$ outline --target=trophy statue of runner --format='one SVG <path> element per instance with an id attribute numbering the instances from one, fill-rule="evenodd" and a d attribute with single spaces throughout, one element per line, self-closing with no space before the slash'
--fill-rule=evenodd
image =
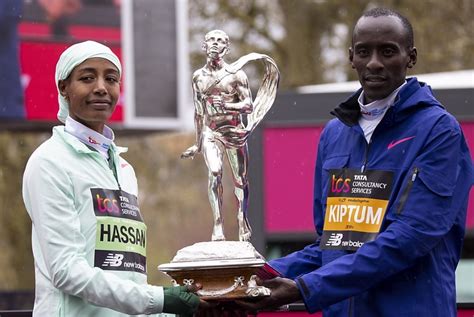
<path id="1" fill-rule="evenodd" d="M 229 39 L 226 33 L 220 30 L 214 30 L 206 33 L 202 48 L 206 53 L 206 64 L 194 72 L 192 80 L 195 115 L 196 142 L 181 154 L 182 158 L 192 158 L 197 154 L 202 153 L 209 172 L 208 194 L 214 221 L 211 241 L 198 243 L 180 250 L 170 263 L 159 266 L 159 270 L 168 274 L 176 285 L 199 283 L 204 287 L 197 294 L 206 299 L 225 300 L 257 296 L 268 296 L 270 291 L 266 288 L 256 285 L 255 279 L 257 272 L 264 272 L 265 260 L 255 249 L 249 241 L 251 237 L 251 228 L 247 218 L 249 192 L 248 187 L 248 166 L 249 160 L 247 140 L 249 136 L 271 107 L 276 95 L 279 79 L 279 71 L 274 61 L 268 56 L 256 53 L 246 54 L 230 65 L 223 60 L 229 50 Z M 235 196 L 237 200 L 238 241 L 226 241 L 222 216 L 223 194 L 222 177 L 224 155 L 228 159 L 232 174 Z M 253 100 L 247 76 L 241 67 L 253 61 L 262 61 L 265 66 L 265 72 L 255 99 Z"/>

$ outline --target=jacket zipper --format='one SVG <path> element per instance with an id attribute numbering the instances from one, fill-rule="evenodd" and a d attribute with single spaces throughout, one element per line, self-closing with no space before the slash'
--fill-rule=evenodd
<path id="1" fill-rule="evenodd" d="M 414 166 L 413 171 L 411 178 L 409 179 L 405 189 L 399 201 L 399 202 L 396 214 L 401 214 L 402 211 L 405 205 L 412 187 L 415 181 L 419 171 L 417 167 L 415 167 Z"/>
<path id="2" fill-rule="evenodd" d="M 353 297 L 350 297 L 349 300 L 349 304 L 348 317 L 352 317 L 353 303 Z"/>
<path id="3" fill-rule="evenodd" d="M 364 155 L 364 161 L 362 166 L 361 167 L 361 172 L 362 174 L 365 170 L 367 165 L 368 159 L 368 155 L 370 147 L 372 143 L 372 139 L 370 139 L 370 141 L 368 143 L 366 142 L 367 145 L 366 148 Z"/>
<path id="4" fill-rule="evenodd" d="M 110 161 L 108 163 L 111 170 L 117 183 L 119 190 L 122 190 L 120 185 L 118 177 L 117 166 L 115 161 L 115 157 L 113 155 L 112 151 L 109 151 L 109 159 Z"/>
<path id="5" fill-rule="evenodd" d="M 97 153 L 99 156 L 98 160 L 99 159 L 101 163 L 101 164 L 105 163 L 108 169 L 111 171 L 114 178 L 118 186 L 118 190 L 122 190 L 119 180 L 118 175 L 117 167 L 113 154 L 113 152 L 109 150 L 109 159 L 104 161 L 104 159 Z"/>

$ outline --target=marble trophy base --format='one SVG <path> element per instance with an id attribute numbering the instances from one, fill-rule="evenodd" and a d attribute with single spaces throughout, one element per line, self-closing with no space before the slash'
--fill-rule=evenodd
<path id="1" fill-rule="evenodd" d="M 200 297 L 205 300 L 227 301 L 239 299 L 266 296 L 270 296 L 270 290 L 262 286 L 258 286 L 255 281 L 256 276 L 258 271 L 262 269 L 265 264 L 265 260 L 255 249 L 250 242 L 228 241 L 213 241 L 211 242 L 201 242 L 184 248 L 178 251 L 176 255 L 170 263 L 159 265 L 158 269 L 172 278 L 173 285 L 189 285 L 198 283 L 202 285 L 202 289 L 197 292 Z"/>

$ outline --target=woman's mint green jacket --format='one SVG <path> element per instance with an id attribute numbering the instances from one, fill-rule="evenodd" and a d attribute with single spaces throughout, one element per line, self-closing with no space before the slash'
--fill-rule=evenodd
<path id="1" fill-rule="evenodd" d="M 143 272 L 133 266 L 133 260 L 124 267 L 125 259 L 146 259 L 144 234 L 140 240 L 138 232 L 146 234 L 146 227 L 142 221 L 140 213 L 134 218 L 111 213 L 117 210 L 112 202 L 114 197 L 119 197 L 121 201 L 132 199 L 138 194 L 136 177 L 132 166 L 118 155 L 127 150 L 112 144 L 110 152 L 114 159 L 116 175 L 102 156 L 65 131 L 63 125 L 53 128 L 53 136 L 37 148 L 28 161 L 23 178 L 23 196 L 26 207 L 32 221 L 32 245 L 35 262 L 36 294 L 34 309 L 34 316 L 59 316 L 72 317 L 76 316 L 101 317 L 161 313 L 163 306 L 163 288 L 147 284 L 146 267 Z M 133 212 L 133 208 L 127 203 L 121 211 Z M 100 198 L 101 194 L 109 196 Z"/>

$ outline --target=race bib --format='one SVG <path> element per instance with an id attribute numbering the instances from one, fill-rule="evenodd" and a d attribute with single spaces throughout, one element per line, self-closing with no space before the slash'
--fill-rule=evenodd
<path id="1" fill-rule="evenodd" d="M 146 274 L 146 226 L 143 221 L 138 204 L 137 197 L 121 190 L 113 190 L 94 188 L 91 191 L 93 201 L 94 211 L 97 219 L 96 242 L 94 266 L 106 270 L 133 271 Z"/>
<path id="2" fill-rule="evenodd" d="M 380 230 L 381 225 L 384 218 L 392 189 L 393 172 L 374 170 L 368 170 L 364 172 L 350 169 L 341 169 L 339 170 L 330 170 L 329 175 L 330 179 L 328 193 L 324 224 L 324 229 L 320 245 L 321 249 L 346 250 L 354 251 L 361 247 L 365 242 L 374 240 Z"/>

